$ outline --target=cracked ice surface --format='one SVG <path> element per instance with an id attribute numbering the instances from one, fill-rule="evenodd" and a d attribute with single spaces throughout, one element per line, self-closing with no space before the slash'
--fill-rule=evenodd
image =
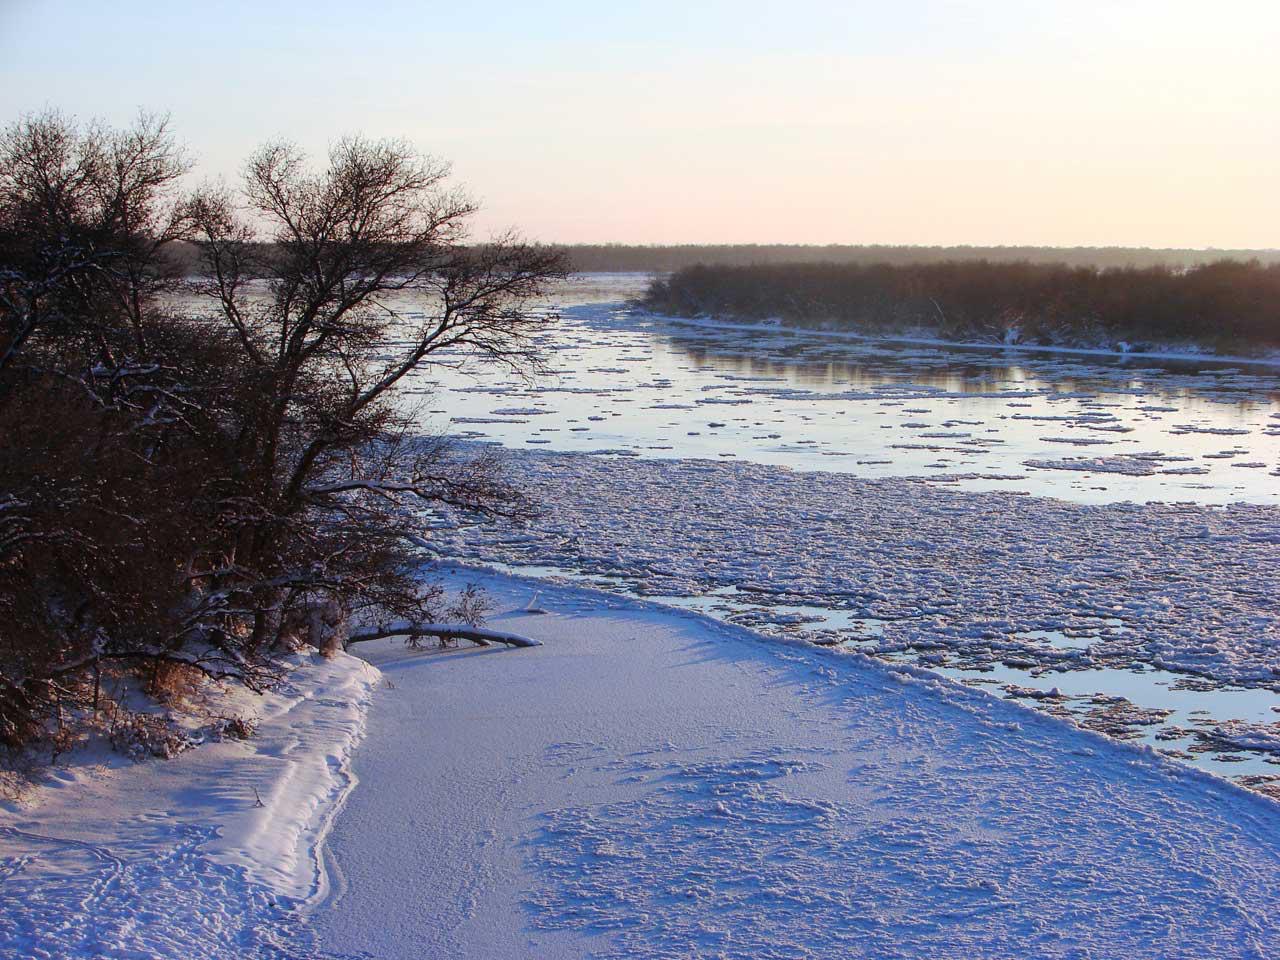
<path id="1" fill-rule="evenodd" d="M 1244 503 L 1220 509 L 1181 504 L 1079 504 L 1007 494 L 952 491 L 907 480 L 867 480 L 839 474 L 805 473 L 745 462 L 625 460 L 592 455 L 527 453 L 510 457 L 519 479 L 543 505 L 544 513 L 524 530 L 491 527 L 442 532 L 442 546 L 450 555 L 502 563 L 551 565 L 620 578 L 644 595 L 698 595 L 730 586 L 781 602 L 843 608 L 886 622 L 870 653 L 934 648 L 982 662 L 1020 657 L 1058 670 L 1147 664 L 1226 682 L 1280 689 L 1280 510 Z M 1058 647 L 1019 635 L 1053 631 L 1084 641 Z"/>

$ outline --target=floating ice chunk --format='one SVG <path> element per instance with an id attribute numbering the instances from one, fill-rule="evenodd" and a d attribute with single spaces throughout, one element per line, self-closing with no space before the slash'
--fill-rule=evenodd
<path id="1" fill-rule="evenodd" d="M 1070 458 L 1058 460 L 1023 460 L 1023 465 L 1031 468 L 1104 473 L 1113 473 L 1131 476 L 1149 476 L 1155 473 L 1156 469 L 1150 462 L 1122 456 L 1114 457 L 1080 458 Z"/>
<path id="2" fill-rule="evenodd" d="M 1180 424 L 1173 427 L 1169 432 L 1174 435 L 1199 434 L 1226 436 L 1242 436 L 1250 434 L 1251 430 L 1239 428 L 1215 427 L 1191 424 Z"/>

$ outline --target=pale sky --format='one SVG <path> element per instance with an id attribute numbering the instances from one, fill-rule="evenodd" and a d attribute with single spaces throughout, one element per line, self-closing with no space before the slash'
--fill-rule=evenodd
<path id="1" fill-rule="evenodd" d="M 0 0 L 0 122 L 46 106 L 124 124 L 141 108 L 167 112 L 207 176 L 234 177 L 245 155 L 262 140 L 282 136 L 319 155 L 341 133 L 403 137 L 453 164 L 455 176 L 483 205 L 478 234 L 510 226 L 547 242 L 747 242 L 1280 247 L 1280 0 L 1052 0 L 911 0 L 646 2 L 357 0 L 296 2 L 77 0 Z"/>

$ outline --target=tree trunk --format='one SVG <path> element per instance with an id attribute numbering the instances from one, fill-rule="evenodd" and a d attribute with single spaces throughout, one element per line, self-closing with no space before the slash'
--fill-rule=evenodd
<path id="1" fill-rule="evenodd" d="M 474 627 L 466 624 L 452 623 L 421 623 L 406 621 L 398 621 L 390 623 L 377 624 L 353 630 L 347 638 L 347 645 L 392 636 L 434 636 L 443 640 L 464 639 L 481 646 L 497 643 L 515 647 L 531 647 L 542 646 L 541 641 L 516 634 Z"/>

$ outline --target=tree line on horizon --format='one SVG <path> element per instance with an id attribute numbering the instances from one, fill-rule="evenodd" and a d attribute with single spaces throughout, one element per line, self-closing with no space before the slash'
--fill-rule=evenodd
<path id="1" fill-rule="evenodd" d="M 725 244 L 646 245 L 613 243 L 609 244 L 545 244 L 563 255 L 570 270 L 578 273 L 611 272 L 667 273 L 695 265 L 730 266 L 825 263 L 840 264 L 907 264 L 976 261 L 1017 262 L 1090 267 L 1166 267 L 1183 269 L 1227 259 L 1280 264 L 1280 250 L 1237 250 L 1107 247 L 854 245 Z M 180 269 L 194 272 L 200 269 L 201 255 L 197 244 L 180 242 L 171 245 L 165 255 Z"/>
<path id="2" fill-rule="evenodd" d="M 696 265 L 719 266 L 741 266 L 827 263 L 831 264 L 890 265 L 980 261 L 1033 263 L 1083 267 L 1150 267 L 1189 268 L 1226 259 L 1280 264 L 1280 249 L 1249 250 L 1106 247 L 858 245 L 742 244 L 631 245 L 630 244 L 573 244 L 561 246 L 575 272 L 671 272 Z"/>
<path id="3" fill-rule="evenodd" d="M 923 332 L 947 338 L 1030 344 L 1148 349 L 1153 345 L 1202 345 L 1225 351 L 1256 351 L 1280 348 L 1280 262 L 1219 260 L 1194 266 L 1098 267 L 1024 261 L 950 260 L 933 263 L 695 265 L 653 280 L 645 297 L 648 307 L 682 317 L 707 316 L 757 321 L 773 318 L 799 326 L 883 333 Z"/>

